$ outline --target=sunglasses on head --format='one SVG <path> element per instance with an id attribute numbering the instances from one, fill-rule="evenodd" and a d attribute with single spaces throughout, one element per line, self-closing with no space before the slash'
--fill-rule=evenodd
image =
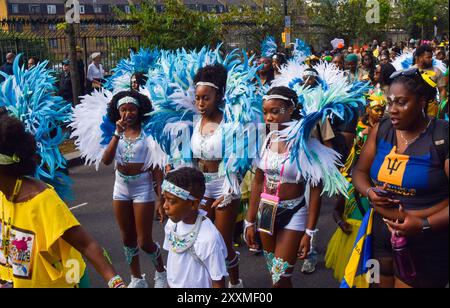
<path id="1" fill-rule="evenodd" d="M 430 86 L 434 88 L 438 87 L 437 86 L 436 82 L 431 79 L 432 74 L 431 74 L 427 72 L 422 72 L 417 68 L 411 68 L 405 70 L 394 72 L 390 77 L 391 80 L 395 80 L 397 78 L 401 76 L 404 76 L 409 78 L 413 78 L 416 76 L 420 76 L 421 80 L 425 82 Z"/>
<path id="2" fill-rule="evenodd" d="M 417 75 L 420 75 L 419 69 L 415 68 L 412 68 L 404 70 L 394 72 L 389 78 L 393 80 L 401 76 L 409 77 L 413 77 Z"/>

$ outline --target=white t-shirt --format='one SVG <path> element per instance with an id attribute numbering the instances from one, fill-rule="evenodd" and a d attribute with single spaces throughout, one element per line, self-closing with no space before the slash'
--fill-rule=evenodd
<path id="1" fill-rule="evenodd" d="M 203 265 L 196 261 L 189 251 L 179 254 L 170 250 L 169 235 L 176 225 L 176 232 L 179 234 L 185 234 L 193 230 L 194 225 L 189 225 L 182 222 L 176 224 L 169 219 L 165 227 L 165 239 L 163 247 L 165 250 L 169 251 L 167 265 L 167 277 L 170 288 L 212 288 L 212 281 L 219 281 L 228 276 L 226 265 L 227 250 L 223 238 L 210 219 L 205 217 L 201 224 L 199 234 L 196 241 L 193 246 L 197 255 L 203 263 Z M 204 213 L 199 214 L 204 216 Z"/>
<path id="2" fill-rule="evenodd" d="M 102 64 L 101 65 L 100 63 L 98 68 L 94 63 L 91 63 L 88 67 L 87 75 L 87 79 L 91 81 L 94 79 L 103 79 L 104 75 L 104 70 Z"/>

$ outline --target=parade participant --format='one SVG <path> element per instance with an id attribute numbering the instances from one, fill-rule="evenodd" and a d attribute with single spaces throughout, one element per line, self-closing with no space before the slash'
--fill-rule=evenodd
<path id="1" fill-rule="evenodd" d="M 337 68 L 343 71 L 344 71 L 344 56 L 342 54 L 338 54 L 334 56 L 332 62 Z"/>
<path id="2" fill-rule="evenodd" d="M 207 212 L 209 217 L 213 219 L 217 228 L 224 238 L 227 248 L 227 266 L 230 277 L 230 287 L 242 287 L 242 282 L 239 278 L 239 255 L 234 251 L 233 242 L 233 234 L 235 221 L 238 213 L 240 196 L 235 194 L 228 194 L 224 195 L 223 187 L 225 176 L 219 176 L 219 170 L 221 163 L 223 166 L 222 146 L 222 142 L 224 115 L 221 109 L 225 92 L 227 79 L 227 69 L 222 65 L 217 64 L 213 66 L 207 66 L 199 70 L 194 78 L 194 82 L 196 86 L 195 93 L 195 103 L 201 116 L 201 120 L 195 125 L 191 142 L 191 146 L 194 157 L 198 158 L 197 164 L 200 170 L 204 173 L 206 181 L 206 189 L 202 205 Z"/>
<path id="3" fill-rule="evenodd" d="M 345 66 L 347 78 L 347 82 L 350 83 L 357 82 L 359 79 L 358 58 L 356 54 L 350 54 L 346 56 L 345 61 Z"/>
<path id="4" fill-rule="evenodd" d="M 428 99 L 435 89 L 429 85 L 427 73 L 417 69 L 395 72 L 388 97 L 388 108 L 391 118 L 383 120 L 372 131 L 369 136 L 353 174 L 353 183 L 361 195 L 367 197 L 376 211 L 373 217 L 372 230 L 373 256 L 381 266 L 381 287 L 444 287 L 448 282 L 449 235 L 448 230 L 449 223 L 448 155 L 448 122 L 428 117 L 425 112 Z M 410 252 L 403 258 L 398 257 L 393 247 L 397 247 L 401 240 Z M 386 225 L 390 225 L 391 232 Z"/>
<path id="5" fill-rule="evenodd" d="M 146 83 L 147 79 L 147 77 L 142 73 L 136 72 L 138 73 L 134 73 L 131 77 L 130 83 L 130 87 L 132 90 L 139 91 L 141 87 L 144 87 Z"/>
<path id="6" fill-rule="evenodd" d="M 153 242 L 152 235 L 152 222 L 155 209 L 155 202 L 161 194 L 159 190 L 161 185 L 162 173 L 157 167 L 152 170 L 144 169 L 145 160 L 150 150 L 146 144 L 145 135 L 142 130 L 142 123 L 146 114 L 152 110 L 151 103 L 148 98 L 136 92 L 130 91 L 116 93 L 108 107 L 108 116 L 110 121 L 116 124 L 116 131 L 103 156 L 103 163 L 108 166 L 115 159 L 117 163 L 116 180 L 114 188 L 113 205 L 117 221 L 121 229 L 124 246 L 125 254 L 132 273 L 132 280 L 129 287 L 149 287 L 145 281 L 145 275 L 141 275 L 139 263 L 139 249 L 143 250 L 151 259 L 156 268 L 155 277 L 155 287 L 165 287 L 166 281 L 166 275 L 159 245 Z M 152 181 L 156 181 L 156 199 Z"/>
<path id="7" fill-rule="evenodd" d="M 169 288 L 225 288 L 225 279 L 228 275 L 226 266 L 227 248 L 221 235 L 204 211 L 200 210 L 199 207 L 205 191 L 205 180 L 203 174 L 198 169 L 183 167 L 170 172 L 166 176 L 162 188 L 165 197 L 164 210 L 169 219 L 165 227 L 165 234 L 164 249 L 168 250 L 167 273 Z"/>
<path id="8" fill-rule="evenodd" d="M 361 66 L 359 70 L 358 71 L 358 78 L 360 81 L 364 81 L 373 80 L 374 73 L 375 69 L 375 60 L 371 54 L 366 54 L 362 60 Z"/>
<path id="9" fill-rule="evenodd" d="M 320 186 L 312 189 L 309 208 L 309 216 L 305 201 L 304 192 L 306 183 L 303 178 L 298 178 L 298 168 L 289 161 L 290 152 L 286 144 L 280 144 L 276 142 L 276 133 L 275 129 L 267 136 L 260 161 L 252 185 L 252 191 L 249 208 L 247 213 L 245 234 L 249 247 L 255 248 L 256 226 L 256 220 L 259 202 L 263 192 L 275 195 L 280 201 L 277 211 L 277 224 L 271 233 L 260 232 L 263 247 L 268 269 L 272 276 L 273 287 L 292 287 L 291 278 L 297 255 L 302 259 L 306 258 L 309 251 L 311 232 L 315 229 L 320 209 Z M 282 125 L 295 119 L 299 121 L 298 97 L 294 91 L 285 87 L 275 87 L 269 91 L 263 105 L 265 122 L 269 127 L 274 124 L 278 129 L 282 129 Z M 270 224 L 271 217 L 259 217 L 260 221 L 268 219 Z M 308 234 L 303 236 L 307 228 Z M 265 224 L 264 228 L 271 228 Z"/>
<path id="10" fill-rule="evenodd" d="M 339 192 L 344 193 L 347 183 L 336 167 L 337 161 L 337 153 L 310 136 L 320 119 L 325 119 L 330 111 L 342 107 L 341 112 L 352 104 L 360 102 L 359 93 L 350 93 L 342 90 L 343 81 L 340 77 L 341 84 L 330 82 L 328 90 L 317 91 L 323 87 L 309 88 L 301 88 L 303 103 L 302 118 L 299 122 L 298 97 L 295 91 L 283 86 L 272 88 L 264 98 L 263 108 L 265 121 L 271 130 L 263 145 L 259 162 L 252 188 L 252 194 L 244 232 L 249 247 L 253 247 L 256 230 L 260 231 L 268 267 L 274 287 L 292 287 L 291 279 L 296 251 L 301 259 L 305 259 L 309 251 L 311 238 L 314 235 L 320 207 L 321 182 L 323 185 L 323 191 L 332 194 Z M 309 209 L 305 205 L 304 191 L 307 184 L 311 187 Z M 287 82 L 291 78 L 297 79 L 293 76 L 280 79 Z M 332 66 L 332 73 L 341 74 Z M 340 105 L 344 101 L 351 104 L 347 106 Z M 345 115 L 341 113 L 342 119 L 349 119 Z"/>
<path id="11" fill-rule="evenodd" d="M 287 64 L 287 60 L 285 55 L 282 53 L 276 53 L 272 58 L 272 64 L 274 71 L 274 78 L 278 78 L 276 77 L 280 75 L 280 70 L 283 65 Z"/>
<path id="12" fill-rule="evenodd" d="M 275 74 L 274 69 L 272 65 L 272 61 L 271 58 L 266 57 L 262 57 L 258 60 L 258 64 L 261 68 L 258 72 L 259 80 L 262 86 L 270 86 L 272 82 L 275 78 Z"/>
<path id="13" fill-rule="evenodd" d="M 130 288 L 145 288 L 149 286 L 141 272 L 139 262 L 139 249 L 143 250 L 156 268 L 155 277 L 155 288 L 162 288 L 167 286 L 166 274 L 159 245 L 152 240 L 152 224 L 155 207 L 155 202 L 159 201 L 161 196 L 160 189 L 162 179 L 163 153 L 152 138 L 142 128 L 149 119 L 149 112 L 153 109 L 150 100 L 145 96 L 135 91 L 123 91 L 114 95 L 110 92 L 103 90 L 92 95 L 84 97 L 80 105 L 75 107 L 72 125 L 74 129 L 73 135 L 76 139 L 75 143 L 88 163 L 94 162 L 97 166 L 102 162 L 106 165 L 110 165 L 115 159 L 117 168 L 113 196 L 113 206 L 115 215 L 121 231 L 126 260 L 132 273 Z M 156 193 L 153 188 L 155 181 Z"/>
<path id="14" fill-rule="evenodd" d="M 160 51 L 156 49 L 146 49 L 142 48 L 138 52 L 130 51 L 130 58 L 121 59 L 118 63 L 116 67 L 112 70 L 113 74 L 106 80 L 104 87 L 114 93 L 131 89 L 134 90 L 139 91 L 139 86 L 144 87 L 147 80 L 146 75 L 150 69 L 154 68 L 160 55 Z M 132 80 L 134 74 L 136 74 L 139 85 L 130 84 L 130 80 Z"/>
<path id="15" fill-rule="evenodd" d="M 433 49 L 428 45 L 422 45 L 413 52 L 405 53 L 398 57 L 396 59 L 392 64 L 397 71 L 406 70 L 412 67 L 427 72 L 428 78 L 425 80 L 433 87 L 437 87 L 439 96 L 436 95 L 434 98 L 430 98 L 426 111 L 429 116 L 436 117 L 439 107 L 438 108 L 440 102 L 447 97 L 447 93 L 446 89 L 445 80 L 443 75 L 447 69 L 446 65 L 441 61 L 433 57 Z"/>
<path id="16" fill-rule="evenodd" d="M 241 142 L 248 138 L 257 137 L 256 125 L 261 119 L 258 92 L 254 81 L 259 68 L 249 65 L 252 59 L 247 58 L 238 51 L 234 51 L 222 58 L 219 46 L 215 51 L 205 47 L 198 52 L 180 50 L 163 55 L 157 68 L 149 72 L 149 78 L 146 87 L 156 108 L 146 129 L 156 140 L 168 157 L 166 171 L 186 166 L 196 166 L 204 173 L 206 181 L 206 190 L 203 205 L 223 237 L 227 247 L 227 264 L 230 279 L 229 287 L 242 287 L 242 281 L 239 277 L 239 256 L 233 249 L 233 232 L 239 206 L 241 179 L 251 167 L 253 158 L 257 156 L 257 144 L 253 142 Z"/>
<path id="17" fill-rule="evenodd" d="M 2 114 L 0 118 L 0 218 L 1 233 L 0 246 L 0 288 L 6 287 L 23 288 L 66 288 L 81 287 L 87 285 L 86 266 L 81 255 L 84 255 L 108 284 L 109 287 L 125 287 L 124 283 L 104 256 L 102 248 L 98 244 L 84 229 L 69 210 L 67 206 L 58 196 L 52 187 L 31 177 L 36 173 L 37 163 L 37 147 L 34 137 L 25 131 L 24 124 L 10 115 Z"/>
<path id="18" fill-rule="evenodd" d="M 369 103 L 366 108 L 366 113 L 358 123 L 356 136 L 352 150 L 345 165 L 344 175 L 350 183 L 347 193 L 350 198 L 342 199 L 337 203 L 333 213 L 334 220 L 338 226 L 328 245 L 325 260 L 326 267 L 333 269 L 335 278 L 339 281 L 342 281 L 345 269 L 349 260 L 359 228 L 364 217 L 369 208 L 369 202 L 359 194 L 351 183 L 351 171 L 358 160 L 363 146 L 371 130 L 379 123 L 383 116 L 386 104 L 386 99 L 379 89 L 371 93 L 368 99 Z M 364 287 L 368 285 L 365 281 L 356 280 L 355 287 Z"/>
<path id="19" fill-rule="evenodd" d="M 10 115 L 22 121 L 28 133 L 32 134 L 36 140 L 38 157 L 40 161 L 33 176 L 53 186 L 60 197 L 65 200 L 69 200 L 73 198 L 71 187 L 72 180 L 62 171 L 68 167 L 59 147 L 66 139 L 62 126 L 70 120 L 71 105 L 66 102 L 63 98 L 57 95 L 56 81 L 51 70 L 46 69 L 48 61 L 40 62 L 31 70 L 19 66 L 20 54 L 13 61 L 13 74 L 7 77 L 0 88 L 0 107 L 4 107 Z"/>

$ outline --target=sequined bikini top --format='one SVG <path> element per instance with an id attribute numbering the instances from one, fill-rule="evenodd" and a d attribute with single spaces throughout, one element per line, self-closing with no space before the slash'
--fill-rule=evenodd
<path id="1" fill-rule="evenodd" d="M 140 134 L 136 139 L 131 139 L 124 137 L 120 139 L 116 153 L 116 160 L 119 164 L 138 163 L 145 163 L 148 152 L 148 148 L 145 137 L 142 130 Z"/>
<path id="2" fill-rule="evenodd" d="M 206 161 L 220 161 L 223 159 L 222 150 L 222 128 L 223 120 L 219 125 L 214 132 L 210 134 L 202 135 L 201 130 L 201 121 L 198 121 L 194 129 L 193 134 L 191 140 L 191 146 L 194 157 Z"/>

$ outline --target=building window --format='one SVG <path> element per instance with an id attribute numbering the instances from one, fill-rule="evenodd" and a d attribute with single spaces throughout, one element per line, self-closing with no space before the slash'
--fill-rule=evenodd
<path id="1" fill-rule="evenodd" d="M 208 6 L 206 5 L 201 5 L 201 11 L 206 12 L 208 11 Z"/>
<path id="2" fill-rule="evenodd" d="M 94 7 L 94 13 L 98 13 L 96 14 L 102 13 L 102 7 L 97 5 L 95 6 Z"/>
<path id="3" fill-rule="evenodd" d="M 47 13 L 50 14 L 56 14 L 56 5 L 47 5 Z"/>
<path id="4" fill-rule="evenodd" d="M 15 26 L 15 31 L 18 32 L 23 32 L 23 24 L 19 22 L 20 23 L 16 23 Z"/>
<path id="5" fill-rule="evenodd" d="M 29 7 L 30 14 L 39 14 L 41 13 L 40 6 L 41 5 L 36 5 L 30 4 Z"/>
<path id="6" fill-rule="evenodd" d="M 40 24 L 32 22 L 31 24 L 31 28 L 32 32 L 36 32 L 40 31 Z"/>
<path id="7" fill-rule="evenodd" d="M 85 6 L 84 5 L 80 5 L 80 14 L 85 14 Z"/>
<path id="8" fill-rule="evenodd" d="M 58 48 L 58 43 L 57 39 L 49 39 L 49 44 L 50 48 L 54 49 Z"/>
<path id="9" fill-rule="evenodd" d="M 19 14 L 19 5 L 17 4 L 11 4 L 11 13 L 14 14 Z"/>
<path id="10" fill-rule="evenodd" d="M 130 6 L 126 5 L 125 8 L 125 12 L 126 14 L 130 14 L 131 13 Z"/>

